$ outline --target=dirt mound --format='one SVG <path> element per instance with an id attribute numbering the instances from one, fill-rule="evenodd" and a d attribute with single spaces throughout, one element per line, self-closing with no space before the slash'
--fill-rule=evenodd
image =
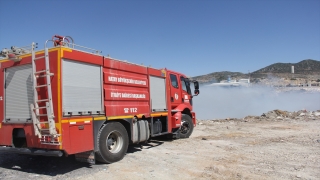
<path id="1" fill-rule="evenodd" d="M 204 120 L 200 120 L 198 119 L 197 121 L 199 125 L 204 124 L 209 121 L 218 122 L 222 123 L 225 122 L 233 121 L 238 122 L 248 122 L 265 120 L 270 121 L 289 120 L 316 120 L 320 118 L 320 110 L 314 111 L 301 110 L 292 112 L 275 109 L 276 110 L 269 111 L 265 113 L 264 113 L 260 116 L 247 116 L 244 118 L 232 118 L 220 119 Z"/>
<path id="2" fill-rule="evenodd" d="M 303 110 L 291 112 L 279 110 L 277 108 L 276 110 L 270 111 L 266 113 L 263 113 L 260 117 L 260 119 L 307 119 L 316 119 L 316 117 L 320 117 L 320 110 L 316 111 L 311 111 Z"/>

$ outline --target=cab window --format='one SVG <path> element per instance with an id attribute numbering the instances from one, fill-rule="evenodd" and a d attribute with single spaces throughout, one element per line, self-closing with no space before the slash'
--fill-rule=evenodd
<path id="1" fill-rule="evenodd" d="M 187 92 L 187 86 L 185 80 L 185 78 L 184 77 L 180 77 L 182 89 Z"/>
<path id="2" fill-rule="evenodd" d="M 173 87 L 178 88 L 179 87 L 178 84 L 177 76 L 173 74 L 170 74 L 171 83 Z"/>
<path id="3" fill-rule="evenodd" d="M 187 93 L 191 95 L 190 82 L 190 80 L 181 76 L 180 78 L 182 86 L 182 89 L 187 92 Z"/>

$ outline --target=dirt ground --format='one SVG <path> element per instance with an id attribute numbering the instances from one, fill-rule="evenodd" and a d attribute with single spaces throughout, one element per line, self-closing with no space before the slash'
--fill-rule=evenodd
<path id="1" fill-rule="evenodd" d="M 191 138 L 170 141 L 163 139 L 154 139 L 143 145 L 142 149 L 137 145 L 130 147 L 124 159 L 114 164 L 103 164 L 89 165 L 85 163 L 76 162 L 72 157 L 63 158 L 20 155 L 0 152 L 0 179 L 78 179 L 82 180 L 99 179 L 128 179 L 132 180 L 139 179 L 320 179 L 320 116 L 315 117 L 301 117 L 297 119 L 282 118 L 266 119 L 261 119 L 253 117 L 244 119 L 198 121 Z"/>

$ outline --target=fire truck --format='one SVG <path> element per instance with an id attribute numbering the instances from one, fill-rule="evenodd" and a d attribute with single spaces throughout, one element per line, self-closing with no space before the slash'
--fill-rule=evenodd
<path id="1" fill-rule="evenodd" d="M 97 161 L 105 163 L 111 163 L 121 160 L 125 155 L 130 144 L 137 144 L 146 142 L 151 138 L 158 136 L 166 136 L 173 139 L 188 138 L 196 125 L 195 113 L 192 108 L 193 97 L 199 95 L 199 82 L 188 79 L 184 74 L 166 69 L 158 69 L 112 58 L 108 56 L 103 56 L 100 51 L 75 44 L 72 37 L 55 35 L 49 40 L 45 41 L 44 49 L 37 50 L 38 43 L 33 43 L 28 46 L 6 48 L 1 51 L 0 68 L 0 151 L 34 155 L 52 156 L 75 155 L 77 160 L 93 163 Z M 191 83 L 195 88 L 192 94 Z"/>

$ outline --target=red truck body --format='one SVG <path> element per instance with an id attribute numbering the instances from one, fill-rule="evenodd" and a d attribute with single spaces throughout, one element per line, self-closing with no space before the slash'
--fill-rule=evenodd
<path id="1" fill-rule="evenodd" d="M 37 51 L 32 47 L 30 51 L 18 54 L 13 51 L 8 52 L 6 57 L 0 61 L 0 150 L 20 153 L 38 155 L 56 156 L 76 154 L 79 159 L 87 159 L 93 163 L 95 158 L 100 161 L 110 163 L 122 159 L 129 144 L 144 142 L 151 137 L 165 135 L 177 138 L 182 137 L 189 137 L 196 123 L 195 114 L 192 110 L 192 94 L 190 88 L 190 82 L 185 75 L 165 69 L 157 69 L 115 59 L 98 54 L 75 49 L 74 44 L 62 38 L 52 40 L 56 46 Z M 44 99 L 49 99 L 52 104 L 46 103 Z M 48 116 L 51 106 L 52 116 Z M 30 104 L 35 105 L 36 108 L 30 108 Z M 48 123 L 52 117 L 52 124 Z M 49 132 L 48 128 L 54 128 Z"/>

